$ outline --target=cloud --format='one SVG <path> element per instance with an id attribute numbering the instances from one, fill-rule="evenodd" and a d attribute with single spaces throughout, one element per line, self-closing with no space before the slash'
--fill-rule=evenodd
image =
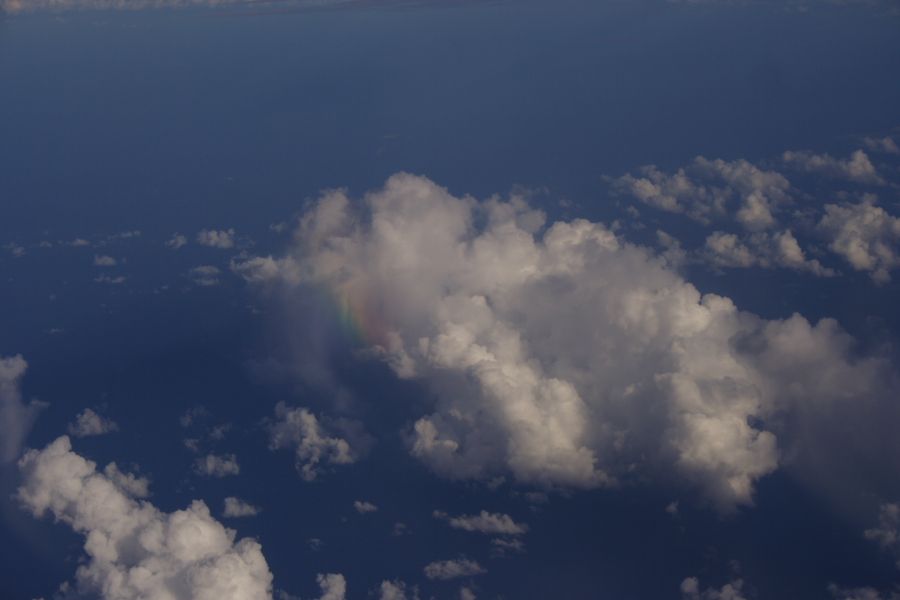
<path id="1" fill-rule="evenodd" d="M 99 267 L 110 267 L 115 266 L 118 264 L 116 259 L 110 256 L 106 255 L 98 255 L 94 254 L 93 265 Z"/>
<path id="2" fill-rule="evenodd" d="M 0 357 L 0 435 L 0 463 L 9 463 L 18 457 L 22 445 L 40 411 L 47 406 L 45 402 L 33 401 L 27 404 L 23 402 L 21 391 L 21 380 L 27 368 L 27 363 L 21 355 L 17 355 L 10 357 Z"/>
<path id="3" fill-rule="evenodd" d="M 866 147 L 871 151 L 889 154 L 900 154 L 900 148 L 892 137 L 888 136 L 879 138 L 875 137 L 866 137 L 863 141 Z"/>
<path id="4" fill-rule="evenodd" d="M 896 592 L 886 592 L 883 594 L 877 590 L 871 587 L 851 588 L 845 588 L 832 584 L 828 586 L 828 591 L 834 600 L 900 600 L 900 593 Z"/>
<path id="5" fill-rule="evenodd" d="M 68 437 L 62 436 L 42 450 L 29 450 L 18 463 L 24 480 L 16 495 L 22 506 L 38 518 L 48 513 L 85 537 L 86 560 L 76 569 L 75 580 L 78 593 L 104 600 L 130 600 L 134 598 L 165 598 L 173 600 L 270 600 L 272 577 L 259 544 L 251 539 L 235 540 L 235 533 L 214 520 L 203 501 L 196 500 L 186 509 L 165 514 L 147 501 L 139 501 L 107 475 L 96 471 L 96 465 L 73 452 Z"/>
<path id="6" fill-rule="evenodd" d="M 803 172 L 817 174 L 838 179 L 843 179 L 863 184 L 883 185 L 884 181 L 878 174 L 875 168 L 863 150 L 857 150 L 846 160 L 835 158 L 828 154 L 817 154 L 806 151 L 787 151 L 783 153 L 782 160 L 789 166 Z"/>
<path id="7" fill-rule="evenodd" d="M 197 458 L 194 463 L 194 472 L 203 476 L 220 478 L 232 475 L 236 475 L 240 473 L 240 468 L 234 454 L 222 455 L 209 454 L 205 456 Z"/>
<path id="8" fill-rule="evenodd" d="M 721 589 L 709 588 L 701 591 L 699 582 L 696 577 L 689 577 L 682 581 L 680 588 L 682 593 L 683 600 L 747 600 L 742 593 L 743 581 L 739 579 L 726 584 Z"/>
<path id="9" fill-rule="evenodd" d="M 236 518 L 256 516 L 260 512 L 259 508 L 245 501 L 235 497 L 225 497 L 222 517 L 231 518 Z"/>
<path id="10" fill-rule="evenodd" d="M 363 514 L 374 512 L 378 511 L 378 507 L 370 502 L 356 500 L 353 504 L 354 508 L 358 513 Z"/>
<path id="11" fill-rule="evenodd" d="M 165 246 L 170 249 L 177 250 L 184 246 L 188 244 L 188 240 L 183 234 L 175 233 L 172 238 L 171 238 L 165 242 Z"/>
<path id="12" fill-rule="evenodd" d="M 218 277 L 220 273 L 220 269 L 211 265 L 202 265 L 190 269 L 188 276 L 193 282 L 196 285 L 205 287 L 218 285 L 219 281 Z"/>
<path id="13" fill-rule="evenodd" d="M 197 243 L 204 246 L 222 249 L 229 249 L 234 247 L 235 243 L 235 229 L 221 230 L 209 230 L 205 229 L 198 232 L 196 239 Z"/>
<path id="14" fill-rule="evenodd" d="M 476 600 L 476 596 L 474 592 L 470 589 L 466 587 L 461 587 L 459 593 L 459 600 Z"/>
<path id="15" fill-rule="evenodd" d="M 118 488 L 128 495 L 134 498 L 144 498 L 149 497 L 149 480 L 144 477 L 140 477 L 133 474 L 124 472 L 119 469 L 115 462 L 107 464 L 103 471 L 104 476 Z"/>
<path id="16" fill-rule="evenodd" d="M 889 214 L 882 208 L 876 205 L 873 197 L 868 196 L 856 204 L 826 204 L 825 213 L 818 224 L 818 230 L 829 239 L 829 248 L 848 262 L 855 270 L 868 272 L 876 283 L 888 283 L 891 279 L 890 271 L 900 266 L 900 219 Z"/>
<path id="17" fill-rule="evenodd" d="M 315 480 L 321 469 L 321 463 L 340 465 L 354 463 L 356 459 L 347 440 L 329 434 L 314 414 L 304 408 L 288 408 L 283 402 L 276 405 L 276 420 L 270 427 L 270 448 L 275 449 L 293 447 L 296 455 L 296 467 L 302 478 L 307 481 Z"/>
<path id="18" fill-rule="evenodd" d="M 878 543 L 880 547 L 900 555 L 900 503 L 883 503 L 879 508 L 879 522 L 877 527 L 871 528 L 864 531 L 865 538 Z M 900 568 L 900 558 L 897 561 L 897 567 Z"/>
<path id="19" fill-rule="evenodd" d="M 319 600 L 345 600 L 347 586 L 344 576 L 340 574 L 318 574 L 317 581 L 321 589 L 322 593 Z"/>
<path id="20" fill-rule="evenodd" d="M 96 436 L 118 431 L 119 427 L 115 422 L 98 414 L 90 408 L 87 408 L 77 415 L 74 423 L 70 423 L 67 428 L 69 434 L 78 437 Z"/>
<path id="21" fill-rule="evenodd" d="M 636 175 L 627 174 L 612 181 L 613 190 L 619 194 L 632 197 L 646 204 L 668 212 L 683 213 L 695 220 L 706 223 L 723 218 L 733 212 L 734 218 L 748 229 L 758 230 L 773 226 L 776 222 L 773 213 L 779 205 L 789 202 L 790 183 L 782 174 L 772 171 L 765 171 L 745 160 L 725 161 L 720 159 L 710 160 L 698 155 L 691 164 L 669 175 L 653 165 L 641 167 Z"/>
<path id="22" fill-rule="evenodd" d="M 427 578 L 434 580 L 446 580 L 477 575 L 488 572 L 475 561 L 463 558 L 449 560 L 437 561 L 430 563 L 424 567 L 424 572 Z"/>
<path id="23" fill-rule="evenodd" d="M 520 538 L 495 538 L 491 540 L 491 556 L 496 558 L 505 557 L 511 554 L 519 554 L 525 552 L 525 544 Z"/>
<path id="24" fill-rule="evenodd" d="M 822 277 L 830 277 L 835 275 L 835 271 L 822 265 L 817 259 L 808 259 L 794 236 L 789 229 L 776 233 L 758 232 L 743 236 L 717 231 L 710 234 L 706 239 L 704 248 L 700 256 L 715 267 L 736 268 L 784 268 L 808 273 Z"/>
<path id="25" fill-rule="evenodd" d="M 379 600 L 418 600 L 418 591 L 414 587 L 411 591 L 403 581 L 397 580 L 391 581 L 383 580 L 379 587 Z"/>
<path id="26" fill-rule="evenodd" d="M 828 406 L 834 429 L 879 409 L 896 387 L 886 359 L 856 355 L 852 339 L 831 319 L 812 324 L 799 315 L 770 321 L 739 310 L 729 298 L 701 293 L 648 248 L 627 243 L 606 226 L 580 219 L 543 225 L 543 215 L 516 196 L 510 200 L 457 197 L 423 177 L 399 174 L 355 204 L 341 191 L 326 192 L 300 219 L 294 245 L 285 257 L 264 260 L 266 278 L 248 278 L 269 287 L 278 285 L 303 308 L 303 294 L 328 294 L 357 331 L 369 355 L 385 362 L 399 377 L 420 380 L 433 393 L 408 433 L 410 452 L 443 477 L 483 480 L 510 475 L 520 483 L 552 487 L 591 488 L 614 485 L 638 475 L 695 487 L 721 512 L 752 503 L 756 481 L 778 468 L 783 450 L 828 446 L 813 442 L 826 414 L 814 408 Z M 309 411 L 280 407 L 280 415 L 295 414 L 286 432 L 318 427 Z M 309 448 L 323 446 L 342 457 L 338 443 L 315 442 Z M 297 309 L 288 318 L 309 319 L 307 311 Z M 803 427 L 785 426 L 805 418 Z M 310 439 L 330 438 L 319 432 Z"/>
<path id="27" fill-rule="evenodd" d="M 126 277 L 122 276 L 118 276 L 112 277 L 108 275 L 104 274 L 94 278 L 94 282 L 100 283 L 104 283 L 114 285 L 118 285 L 122 284 L 126 281 Z"/>
<path id="28" fill-rule="evenodd" d="M 490 513 L 483 510 L 477 515 L 464 515 L 453 517 L 441 511 L 434 511 L 433 516 L 439 519 L 446 520 L 452 528 L 473 532 L 508 535 L 516 536 L 525 534 L 528 530 L 528 525 L 517 523 L 508 515 L 501 513 Z"/>

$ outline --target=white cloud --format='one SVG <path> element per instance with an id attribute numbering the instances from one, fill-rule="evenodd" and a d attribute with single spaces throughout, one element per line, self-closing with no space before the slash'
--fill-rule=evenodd
<path id="1" fill-rule="evenodd" d="M 844 179 L 858 183 L 879 185 L 884 183 L 866 154 L 863 150 L 856 150 L 849 158 L 844 160 L 833 157 L 828 154 L 817 154 L 806 151 L 787 151 L 783 153 L 782 158 L 787 165 L 804 172 L 818 174 L 839 179 Z"/>
<path id="2" fill-rule="evenodd" d="M 743 581 L 739 579 L 726 584 L 721 589 L 709 588 L 701 591 L 698 579 L 694 577 L 690 577 L 683 580 L 680 587 L 683 600 L 746 600 L 742 592 Z"/>
<path id="3" fill-rule="evenodd" d="M 463 558 L 431 562 L 424 567 L 424 573 L 428 579 L 446 580 L 463 577 L 467 577 L 486 573 L 485 569 L 475 561 Z"/>
<path id="4" fill-rule="evenodd" d="M 293 446 L 295 451 L 297 469 L 303 479 L 309 481 L 316 479 L 323 463 L 339 465 L 353 463 L 356 459 L 347 440 L 329 434 L 314 414 L 304 408 L 289 408 L 282 402 L 276 406 L 276 421 L 272 424 L 270 432 L 270 448 L 275 449 Z"/>
<path id="5" fill-rule="evenodd" d="M 511 516 L 501 513 L 491 513 L 483 510 L 477 515 L 464 515 L 453 517 L 441 511 L 434 511 L 433 516 L 439 519 L 446 520 L 451 527 L 471 532 L 477 532 L 490 534 L 515 535 L 525 534 L 528 530 L 528 526 L 514 521 Z"/>
<path id="6" fill-rule="evenodd" d="M 491 540 L 491 557 L 505 557 L 511 554 L 519 554 L 525 552 L 525 543 L 519 538 L 495 538 Z"/>
<path id="7" fill-rule="evenodd" d="M 116 266 L 118 263 L 116 259 L 110 256 L 106 255 L 98 255 L 94 254 L 93 265 L 99 267 L 109 267 Z"/>
<path id="8" fill-rule="evenodd" d="M 379 587 L 379 600 L 418 600 L 419 597 L 416 588 L 410 589 L 403 581 L 397 580 L 392 581 L 384 580 Z"/>
<path id="9" fill-rule="evenodd" d="M 75 578 L 78 593 L 106 600 L 132 600 L 136 598 L 165 598 L 169 600 L 270 600 L 272 577 L 258 542 L 250 539 L 235 540 L 235 532 L 225 528 L 213 518 L 203 501 L 195 501 L 186 509 L 165 514 L 148 502 L 136 500 L 114 480 L 96 470 L 96 465 L 73 452 L 68 438 L 64 435 L 42 450 L 30 450 L 18 463 L 24 479 L 16 497 L 37 518 L 48 512 L 84 536 L 87 559 L 77 568 Z"/>
<path id="10" fill-rule="evenodd" d="M 119 430 L 118 425 L 110 419 L 102 416 L 98 414 L 90 408 L 87 408 L 77 415 L 74 423 L 70 423 L 67 427 L 68 433 L 76 437 L 83 437 L 101 435 L 117 431 Z"/>
<path id="11" fill-rule="evenodd" d="M 828 585 L 828 591 L 834 600 L 900 600 L 900 593 L 896 592 L 887 592 L 883 594 L 877 590 L 871 587 L 851 588 L 846 588 L 840 587 L 834 584 Z"/>
<path id="12" fill-rule="evenodd" d="M 757 230 L 773 226 L 776 221 L 773 214 L 779 205 L 789 202 L 790 182 L 780 173 L 762 170 L 746 160 L 726 161 L 720 159 L 710 160 L 700 156 L 689 165 L 671 174 L 663 172 L 653 165 L 642 167 L 636 176 L 628 174 L 613 180 L 613 189 L 619 193 L 630 196 L 646 204 L 668 212 L 683 213 L 696 220 L 704 223 L 723 218 L 732 213 L 735 219 L 748 229 Z"/>
<path id="13" fill-rule="evenodd" d="M 476 596 L 474 592 L 470 589 L 466 587 L 461 587 L 459 593 L 459 600 L 476 600 Z"/>
<path id="14" fill-rule="evenodd" d="M 3 247 L 9 251 L 11 255 L 15 258 L 20 258 L 26 255 L 26 249 L 22 246 L 12 242 L 11 242 L 4 245 Z"/>
<path id="15" fill-rule="evenodd" d="M 118 285 L 122 284 L 126 281 L 126 277 L 122 276 L 118 276 L 112 277 L 108 275 L 104 274 L 94 278 L 94 282 L 100 283 L 104 283 L 114 285 Z"/>
<path id="16" fill-rule="evenodd" d="M 855 270 L 869 272 L 875 283 L 885 283 L 891 280 L 890 271 L 900 266 L 900 219 L 889 214 L 882 208 L 876 205 L 873 197 L 867 197 L 857 204 L 826 204 L 825 213 L 817 227 L 830 241 L 829 248 L 848 262 Z"/>
<path id="17" fill-rule="evenodd" d="M 231 518 L 236 518 L 256 516 L 260 512 L 259 508 L 241 499 L 234 497 L 225 497 L 222 517 Z"/>
<path id="18" fill-rule="evenodd" d="M 171 238 L 165 242 L 165 246 L 173 250 L 177 250 L 184 246 L 188 244 L 188 240 L 183 234 L 175 233 L 172 238 Z"/>
<path id="19" fill-rule="evenodd" d="M 743 236 L 717 231 L 710 234 L 706 239 L 701 257 L 716 267 L 739 268 L 759 267 L 764 268 L 783 268 L 811 273 L 816 276 L 826 277 L 835 276 L 834 270 L 823 266 L 817 259 L 808 259 L 790 229 L 775 233 L 758 232 Z"/>
<path id="20" fill-rule="evenodd" d="M 370 502 L 356 500 L 353 504 L 354 508 L 358 513 L 363 514 L 374 512 L 378 510 L 377 506 Z"/>
<path id="21" fill-rule="evenodd" d="M 21 355 L 17 355 L 10 357 L 0 357 L 0 463 L 9 463 L 18 457 L 22 445 L 40 411 L 47 406 L 44 402 L 32 401 L 27 404 L 23 402 L 21 391 L 21 380 L 27 368 L 27 363 Z"/>
<path id="22" fill-rule="evenodd" d="M 149 488 L 149 480 L 144 477 L 140 477 L 133 474 L 124 472 L 119 469 L 115 462 L 111 462 L 104 468 L 103 473 L 107 479 L 126 494 L 134 498 L 145 498 L 150 495 Z"/>
<path id="23" fill-rule="evenodd" d="M 370 355 L 385 361 L 400 378 L 417 378 L 432 389 L 431 404 L 409 432 L 410 452 L 444 477 L 485 479 L 510 474 L 520 483 L 581 488 L 615 485 L 619 475 L 639 471 L 697 487 L 721 511 L 752 503 L 755 481 L 778 468 L 780 452 L 776 432 L 789 447 L 812 429 L 775 431 L 785 414 L 817 420 L 816 405 L 847 412 L 883 396 L 885 360 L 854 356 L 851 339 L 831 319 L 812 324 L 799 315 L 769 321 L 739 310 L 728 298 L 699 292 L 649 249 L 626 243 L 602 224 L 579 220 L 542 226 L 542 215 L 520 200 L 457 198 L 425 178 L 401 174 L 354 205 L 342 191 L 327 192 L 302 218 L 289 256 L 268 262 L 267 283 L 281 283 L 286 294 L 296 294 L 300 307 L 307 288 L 326 289 L 360 332 Z M 296 421 L 316 420 L 306 411 L 295 409 Z M 292 318 L 307 319 L 306 311 L 297 310 Z"/>
<path id="24" fill-rule="evenodd" d="M 319 600 L 345 600 L 347 586 L 344 576 L 340 574 L 318 574 L 317 581 L 321 589 L 322 593 Z"/>
<path id="25" fill-rule="evenodd" d="M 225 249 L 233 248 L 235 244 L 235 229 L 221 230 L 209 230 L 205 229 L 197 233 L 196 240 L 200 245 L 216 248 Z"/>
<path id="26" fill-rule="evenodd" d="M 892 137 L 888 136 L 879 138 L 877 137 L 867 137 L 863 140 L 866 147 L 872 151 L 890 154 L 900 154 L 900 148 Z"/>
<path id="27" fill-rule="evenodd" d="M 896 554 L 900 555 L 900 503 L 884 503 L 879 508 L 879 522 L 877 527 L 864 530 L 864 535 L 866 539 L 871 540 L 877 543 L 884 549 L 892 551 Z M 900 560 L 897 560 L 897 567 L 900 568 Z"/>
<path id="28" fill-rule="evenodd" d="M 219 268 L 211 265 L 200 265 L 189 270 L 188 275 L 195 285 L 207 287 L 218 285 L 219 281 L 218 277 L 220 273 Z"/>
<path id="29" fill-rule="evenodd" d="M 200 475 L 219 478 L 239 474 L 240 468 L 235 456 L 233 454 L 223 455 L 208 454 L 207 456 L 197 458 L 194 463 L 194 472 Z"/>

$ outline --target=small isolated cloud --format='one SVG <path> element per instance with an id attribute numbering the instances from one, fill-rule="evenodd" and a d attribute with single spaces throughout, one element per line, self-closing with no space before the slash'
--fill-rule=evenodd
<path id="1" fill-rule="evenodd" d="M 891 154 L 900 154 L 900 148 L 892 137 L 888 136 L 883 137 L 866 137 L 863 141 L 865 145 L 870 151 Z"/>
<path id="2" fill-rule="evenodd" d="M 374 504 L 370 502 L 356 500 L 353 504 L 354 508 L 358 513 L 363 514 L 375 512 L 378 510 L 378 507 Z"/>
<path id="3" fill-rule="evenodd" d="M 22 399 L 21 388 L 21 380 L 27 368 L 27 363 L 21 355 L 17 355 L 10 357 L 0 357 L 0 463 L 9 463 L 18 457 L 22 445 L 33 424 L 41 410 L 46 407 L 46 403 L 35 401 L 26 404 Z"/>
<path id="4" fill-rule="evenodd" d="M 431 562 L 424 567 L 424 572 L 427 578 L 434 580 L 446 580 L 483 574 L 488 572 L 475 561 L 463 558 Z"/>
<path id="5" fill-rule="evenodd" d="M 471 532 L 516 536 L 525 534 L 528 530 L 528 525 L 517 523 L 508 515 L 501 513 L 490 513 L 483 510 L 477 515 L 464 515 L 453 517 L 441 511 L 434 511 L 433 516 L 439 519 L 446 520 L 451 527 Z"/>
<path id="6" fill-rule="evenodd" d="M 317 575 L 317 580 L 322 593 L 318 600 L 344 600 L 346 596 L 347 585 L 344 576 L 340 574 L 331 573 L 329 574 L 321 574 Z"/>
<path id="7" fill-rule="evenodd" d="M 392 535 L 396 537 L 412 534 L 409 528 L 404 522 L 395 522 L 392 528 Z"/>
<path id="8" fill-rule="evenodd" d="M 690 577 L 683 580 L 680 587 L 683 600 L 747 600 L 742 592 L 743 585 L 743 581 L 739 579 L 726 584 L 721 589 L 709 588 L 701 591 L 699 580 L 695 577 Z"/>
<path id="9" fill-rule="evenodd" d="M 94 282 L 114 285 L 118 285 L 122 284 L 126 281 L 126 277 L 122 276 L 111 276 L 104 274 L 94 278 Z"/>
<path id="10" fill-rule="evenodd" d="M 68 437 L 62 436 L 42 450 L 30 450 L 18 463 L 24 480 L 16 495 L 23 508 L 38 518 L 48 513 L 85 537 L 85 559 L 75 572 L 75 591 L 77 596 L 111 600 L 130 598 L 165 598 L 171 600 L 271 600 L 272 577 L 259 543 L 251 539 L 235 540 L 235 533 L 211 517 L 209 509 L 198 499 L 185 509 L 166 514 L 148 502 L 136 500 L 129 489 L 120 485 L 121 479 L 97 471 L 94 463 L 73 452 Z"/>
<path id="11" fill-rule="evenodd" d="M 829 248 L 848 262 L 855 270 L 868 272 L 875 283 L 888 283 L 891 279 L 890 271 L 900 266 L 900 219 L 889 214 L 875 202 L 874 197 L 868 196 L 856 204 L 826 204 L 825 214 L 818 223 L 818 229 L 829 241 Z"/>
<path id="12" fill-rule="evenodd" d="M 717 231 L 710 234 L 706 239 L 704 248 L 700 253 L 700 257 L 715 267 L 726 268 L 782 268 L 805 272 L 821 277 L 830 277 L 835 275 L 835 271 L 822 265 L 817 259 L 808 259 L 790 229 L 775 233 L 758 232 L 743 236 Z"/>
<path id="13" fill-rule="evenodd" d="M 106 255 L 100 255 L 94 254 L 93 265 L 99 267 L 112 267 L 117 265 L 118 261 L 114 257 Z"/>
<path id="14" fill-rule="evenodd" d="M 184 246 L 188 244 L 187 237 L 179 233 L 175 233 L 172 238 L 171 238 L 165 242 L 165 246 L 173 250 L 177 250 Z"/>
<path id="15" fill-rule="evenodd" d="M 865 538 L 879 544 L 882 548 L 895 553 L 895 555 L 900 555 L 900 503 L 884 503 L 879 508 L 878 526 L 864 531 Z M 897 567 L 900 568 L 900 558 L 897 562 Z"/>
<path id="16" fill-rule="evenodd" d="M 352 464 L 356 459 L 347 440 L 329 434 L 317 417 L 305 408 L 290 408 L 280 402 L 276 407 L 276 419 L 270 430 L 270 448 L 275 449 L 291 447 L 295 450 L 297 470 L 305 481 L 315 480 L 319 473 L 323 463 L 337 465 Z"/>
<path id="17" fill-rule="evenodd" d="M 219 478 L 239 474 L 240 468 L 234 454 L 222 455 L 209 454 L 205 456 L 197 458 L 194 463 L 194 472 L 203 476 Z"/>
<path id="18" fill-rule="evenodd" d="M 256 516 L 260 512 L 259 508 L 241 499 L 234 497 L 227 497 L 224 499 L 223 516 L 227 518 L 235 518 Z"/>
<path id="19" fill-rule="evenodd" d="M 102 416 L 97 413 L 90 408 L 86 408 L 76 416 L 75 422 L 68 424 L 67 429 L 69 434 L 79 438 L 84 437 L 102 435 L 120 430 L 118 425 L 110 419 Z"/>
<path id="20" fill-rule="evenodd" d="M 391 581 L 385 580 L 381 582 L 378 591 L 379 593 L 378 600 L 418 600 L 418 594 L 416 588 L 410 589 L 402 580 L 395 580 Z"/>
<path id="21" fill-rule="evenodd" d="M 525 543 L 519 538 L 512 537 L 510 538 L 495 538 L 491 540 L 491 556 L 496 558 L 505 557 L 511 554 L 522 554 L 525 550 Z"/>
<path id="22" fill-rule="evenodd" d="M 461 587 L 459 593 L 459 600 L 476 600 L 476 596 L 474 592 L 470 588 L 466 587 Z"/>
<path id="23" fill-rule="evenodd" d="M 87 247 L 91 246 L 91 242 L 83 238 L 76 238 L 69 242 L 67 244 L 73 247 Z M 61 243 L 66 243 L 65 241 Z"/>
<path id="24" fill-rule="evenodd" d="M 220 269 L 211 265 L 203 265 L 192 268 L 189 272 L 188 275 L 192 282 L 196 285 L 205 287 L 218 285 L 219 281 L 218 277 L 220 273 Z"/>
<path id="25" fill-rule="evenodd" d="M 858 183 L 878 185 L 884 184 L 884 180 L 879 176 L 873 164 L 863 150 L 855 150 L 848 159 L 839 159 L 827 154 L 817 154 L 806 151 L 787 151 L 783 153 L 782 158 L 787 165 L 802 172 L 826 176 L 837 179 L 842 179 Z"/>
<path id="26" fill-rule="evenodd" d="M 12 242 L 3 245 L 3 247 L 15 258 L 20 258 L 26 255 L 26 249 L 22 246 Z"/>
<path id="27" fill-rule="evenodd" d="M 196 239 L 197 243 L 204 246 L 222 249 L 229 249 L 234 247 L 235 243 L 235 229 L 221 230 L 209 230 L 205 229 L 198 232 Z"/>

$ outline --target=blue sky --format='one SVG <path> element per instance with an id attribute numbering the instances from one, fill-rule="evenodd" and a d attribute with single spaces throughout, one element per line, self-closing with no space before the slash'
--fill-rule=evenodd
<path id="1" fill-rule="evenodd" d="M 7 0 L 0 11 L 0 557 L 0 595 L 14 599 L 504 599 L 887 600 L 900 595 L 899 405 L 900 149 L 900 19 L 894 2 L 443 1 L 163 3 Z"/>

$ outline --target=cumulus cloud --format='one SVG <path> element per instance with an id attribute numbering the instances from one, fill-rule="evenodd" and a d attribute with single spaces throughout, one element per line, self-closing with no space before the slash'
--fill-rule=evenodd
<path id="1" fill-rule="evenodd" d="M 89 408 L 87 408 L 77 415 L 74 423 L 70 423 L 67 427 L 68 433 L 76 437 L 83 437 L 101 435 L 117 431 L 119 430 L 118 425 L 110 419 L 102 416 Z"/>
<path id="2" fill-rule="evenodd" d="M 875 283 L 888 283 L 891 279 L 890 271 L 900 266 L 900 218 L 894 217 L 877 205 L 873 197 L 868 196 L 856 204 L 826 204 L 824 213 L 817 227 L 829 240 L 829 248 L 848 262 L 855 270 L 868 272 Z"/>
<path id="3" fill-rule="evenodd" d="M 165 246 L 173 250 L 177 250 L 184 246 L 188 244 L 188 240 L 183 234 L 175 233 L 172 238 L 171 238 L 165 242 Z"/>
<path id="4" fill-rule="evenodd" d="M 508 515 L 501 513 L 490 513 L 483 510 L 477 515 L 464 515 L 453 517 L 442 511 L 434 511 L 433 516 L 438 519 L 445 520 L 451 527 L 471 532 L 508 535 L 512 536 L 525 534 L 528 530 L 528 525 L 517 523 Z"/>
<path id="5" fill-rule="evenodd" d="M 872 184 L 879 185 L 885 183 L 866 154 L 863 150 L 855 150 L 848 159 L 839 159 L 827 154 L 817 154 L 806 151 L 787 151 L 783 153 L 782 158 L 787 165 L 803 172 L 817 174 L 839 179 L 843 179 L 863 184 Z"/>
<path id="6" fill-rule="evenodd" d="M 511 554 L 519 554 L 525 552 L 525 543 L 519 538 L 511 537 L 513 538 L 495 538 L 491 540 L 491 556 L 496 558 L 505 557 Z"/>
<path id="7" fill-rule="evenodd" d="M 900 503 L 884 503 L 879 508 L 879 513 L 878 526 L 864 531 L 864 535 L 866 539 L 871 540 L 877 543 L 883 548 L 900 555 Z M 897 565 L 900 569 L 900 560 L 898 560 Z"/>
<path id="8" fill-rule="evenodd" d="M 23 507 L 39 518 L 48 513 L 85 537 L 84 549 L 87 559 L 76 569 L 75 582 L 79 594 L 106 600 L 132 600 L 136 598 L 165 598 L 173 600 L 270 600 L 272 577 L 259 544 L 251 539 L 235 540 L 235 533 L 214 520 L 203 501 L 194 501 L 187 509 L 164 513 L 148 502 L 135 499 L 129 490 L 96 469 L 96 465 L 73 452 L 68 437 L 62 436 L 42 450 L 30 450 L 18 463 L 24 480 L 16 495 Z"/>
<path id="9" fill-rule="evenodd" d="M 377 506 L 370 502 L 356 500 L 353 504 L 354 508 L 358 513 L 363 514 L 375 512 L 379 509 Z"/>
<path id="10" fill-rule="evenodd" d="M 900 600 L 900 593 L 896 592 L 886 592 L 883 594 L 877 590 L 871 587 L 849 588 L 842 587 L 832 584 L 828 586 L 829 593 L 834 600 Z"/>
<path id="11" fill-rule="evenodd" d="M 223 249 L 229 249 L 234 247 L 235 243 L 235 231 L 233 228 L 226 230 L 209 230 L 205 229 L 198 232 L 196 239 L 197 243 L 204 246 Z"/>
<path id="12" fill-rule="evenodd" d="M 150 495 L 149 488 L 149 480 L 144 477 L 140 477 L 133 474 L 124 472 L 119 469 L 115 462 L 107 464 L 103 471 L 104 476 L 118 488 L 128 495 L 134 498 L 145 498 Z"/>
<path id="13" fill-rule="evenodd" d="M 207 287 L 210 286 L 214 286 L 219 284 L 219 279 L 220 269 L 211 265 L 201 265 L 190 269 L 188 275 L 189 277 L 195 285 Z"/>
<path id="14" fill-rule="evenodd" d="M 18 457 L 22 445 L 40 411 L 47 405 L 39 401 L 23 402 L 21 391 L 21 380 L 27 368 L 27 363 L 21 355 L 17 355 L 10 357 L 0 357 L 0 435 L 0 463 L 9 463 Z"/>
<path id="15" fill-rule="evenodd" d="M 346 596 L 347 585 L 344 576 L 340 574 L 318 574 L 317 581 L 321 589 L 322 594 L 318 600 L 344 600 Z"/>
<path id="16" fill-rule="evenodd" d="M 307 481 L 315 480 L 319 473 L 323 463 L 338 465 L 355 463 L 356 458 L 348 442 L 344 439 L 330 434 L 315 415 L 305 408 L 290 408 L 280 402 L 276 407 L 276 421 L 272 424 L 270 432 L 270 448 L 275 449 L 292 447 L 296 455 L 296 467 L 302 478 Z"/>
<path id="17" fill-rule="evenodd" d="M 707 223 L 734 213 L 734 217 L 748 229 L 757 230 L 773 226 L 776 220 L 773 214 L 779 205 L 789 202 L 790 183 L 782 174 L 772 171 L 765 171 L 745 160 L 725 161 L 720 159 L 712 160 L 699 156 L 689 165 L 669 174 L 652 165 L 640 168 L 635 175 L 627 174 L 612 181 L 613 189 L 620 194 L 632 197 L 646 204 L 668 212 L 682 213 L 700 222 Z"/>
<path id="18" fill-rule="evenodd" d="M 785 414 L 816 420 L 816 406 L 861 408 L 886 395 L 887 361 L 853 354 L 853 340 L 831 319 L 812 324 L 799 315 L 771 321 L 738 310 L 729 298 L 699 292 L 651 250 L 625 242 L 606 226 L 581 219 L 545 225 L 541 214 L 519 198 L 478 200 L 455 196 L 425 178 L 400 173 L 356 204 L 342 191 L 329 191 L 301 217 L 289 255 L 265 261 L 266 283 L 278 282 L 297 296 L 326 289 L 359 330 L 370 355 L 386 362 L 399 377 L 418 379 L 433 389 L 431 405 L 409 431 L 410 452 L 446 477 L 487 479 L 510 474 L 520 483 L 581 488 L 610 485 L 641 470 L 697 487 L 720 511 L 752 503 L 755 482 L 780 465 L 779 437 L 790 446 L 793 432 L 775 430 Z M 321 433 L 310 412 L 281 406 L 281 446 L 289 439 L 316 463 L 322 455 L 348 461 L 340 443 Z M 315 435 L 286 434 L 308 429 Z"/>
<path id="19" fill-rule="evenodd" d="M 403 581 L 397 580 L 392 581 L 383 580 L 379 587 L 379 600 L 417 600 L 419 597 L 417 591 L 413 588 L 411 591 Z"/>
<path id="20" fill-rule="evenodd" d="M 424 567 L 424 572 L 427 578 L 434 580 L 446 580 L 477 575 L 486 573 L 485 569 L 475 561 L 463 558 L 431 562 Z"/>
<path id="21" fill-rule="evenodd" d="M 256 516 L 260 512 L 259 508 L 243 500 L 236 497 L 225 497 L 222 517 L 231 518 L 236 518 Z"/>
<path id="22" fill-rule="evenodd" d="M 689 577 L 682 581 L 680 588 L 683 600 L 747 600 L 742 592 L 743 585 L 743 581 L 739 579 L 726 584 L 721 589 L 709 588 L 701 591 L 699 582 L 696 577 Z"/>
<path id="23" fill-rule="evenodd" d="M 99 267 L 109 267 L 116 266 L 118 263 L 116 259 L 110 256 L 106 255 L 98 255 L 94 254 L 93 265 Z"/>
<path id="24" fill-rule="evenodd" d="M 783 268 L 810 273 L 816 276 L 826 277 L 835 276 L 834 270 L 824 266 L 816 259 L 808 259 L 797 240 L 789 229 L 776 233 L 758 232 L 743 236 L 717 231 L 710 234 L 706 239 L 701 256 L 715 267 L 734 268 Z"/>
<path id="25" fill-rule="evenodd" d="M 194 472 L 200 475 L 219 478 L 239 474 L 240 468 L 235 456 L 232 454 L 225 455 L 207 454 L 206 456 L 197 458 L 194 463 Z"/>
<path id="26" fill-rule="evenodd" d="M 883 137 L 866 137 L 863 141 L 866 147 L 871 151 L 889 154 L 900 154 L 900 148 L 892 137 L 888 136 Z"/>

